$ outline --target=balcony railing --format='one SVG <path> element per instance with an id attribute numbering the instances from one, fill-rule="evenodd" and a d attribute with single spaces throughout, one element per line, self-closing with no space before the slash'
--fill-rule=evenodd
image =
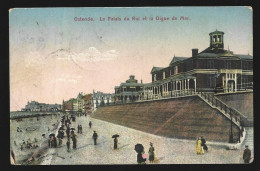
<path id="1" fill-rule="evenodd" d="M 231 107 L 230 107 L 223 102 L 212 94 L 208 93 L 200 92 L 199 95 L 205 100 L 213 106 L 219 109 L 224 114 L 233 122 L 237 125 L 240 126 L 241 117 L 244 116 L 238 112 L 238 111 Z"/>

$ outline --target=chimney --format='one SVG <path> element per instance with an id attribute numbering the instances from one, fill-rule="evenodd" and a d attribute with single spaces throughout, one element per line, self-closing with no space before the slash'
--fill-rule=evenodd
<path id="1" fill-rule="evenodd" d="M 194 57 L 198 55 L 198 49 L 196 48 L 194 49 L 192 49 L 192 57 Z"/>

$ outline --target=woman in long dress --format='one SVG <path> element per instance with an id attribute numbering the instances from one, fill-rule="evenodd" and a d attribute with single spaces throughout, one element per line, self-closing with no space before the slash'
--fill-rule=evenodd
<path id="1" fill-rule="evenodd" d="M 200 136 L 197 140 L 196 147 L 196 154 L 204 154 L 204 151 L 201 145 L 202 142 L 201 141 Z"/>
<path id="2" fill-rule="evenodd" d="M 149 161 L 153 163 L 154 159 L 154 152 L 155 150 L 152 143 L 150 141 L 150 146 L 149 150 L 148 154 L 149 152 Z"/>

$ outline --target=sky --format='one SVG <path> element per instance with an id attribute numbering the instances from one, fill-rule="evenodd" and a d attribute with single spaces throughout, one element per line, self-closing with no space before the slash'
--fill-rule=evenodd
<path id="1" fill-rule="evenodd" d="M 174 56 L 185 57 L 191 57 L 191 48 L 198 48 L 199 52 L 209 47 L 209 33 L 218 30 L 224 32 L 224 43 L 225 49 L 229 49 L 236 54 L 253 54 L 253 44 L 252 9 L 248 7 L 155 7 L 133 8 L 15 8 L 9 11 L 10 79 L 10 111 L 21 110 L 28 102 L 34 100 L 39 102 L 52 104 L 56 103 L 61 104 L 63 100 L 68 100 L 77 96 L 80 91 L 86 94 L 96 91 L 101 91 L 105 93 L 114 93 L 114 87 L 127 80 L 133 74 L 139 83 L 142 78 L 144 84 L 152 81 L 150 72 L 153 66 L 160 67 L 167 67 Z M 79 21 L 81 17 L 85 21 Z"/>

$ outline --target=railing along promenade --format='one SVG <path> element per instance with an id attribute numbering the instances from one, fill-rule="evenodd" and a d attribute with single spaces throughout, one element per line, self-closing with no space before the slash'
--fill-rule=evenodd
<path id="1" fill-rule="evenodd" d="M 58 115 L 62 113 L 61 111 L 52 111 L 50 112 L 10 112 L 10 118 L 11 120 L 18 119 L 27 118 L 36 117 L 45 116 Z"/>

